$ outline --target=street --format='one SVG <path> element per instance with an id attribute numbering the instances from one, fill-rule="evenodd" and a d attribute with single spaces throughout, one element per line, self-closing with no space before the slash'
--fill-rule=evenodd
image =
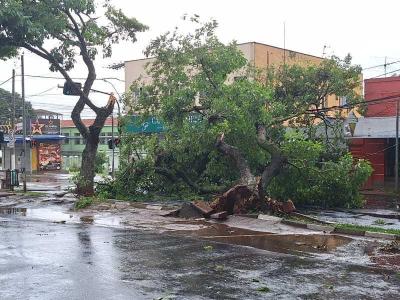
<path id="1" fill-rule="evenodd" d="M 278 253 L 242 246 L 237 246 L 173 234 L 157 233 L 151 230 L 128 230 L 84 224 L 63 224 L 31 219 L 18 215 L 1 214 L 0 219 L 0 299 L 266 299 L 397 299 L 400 292 L 400 280 L 395 272 L 389 271 L 360 263 L 352 264 L 345 260 L 333 261 L 329 258 L 310 254 L 299 256 Z"/>

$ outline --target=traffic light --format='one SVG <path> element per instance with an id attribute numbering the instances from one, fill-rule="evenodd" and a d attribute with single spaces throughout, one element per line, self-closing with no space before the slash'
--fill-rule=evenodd
<path id="1" fill-rule="evenodd" d="M 110 139 L 107 141 L 108 147 L 109 149 L 113 149 L 114 148 L 114 144 L 112 139 Z"/>
<path id="2" fill-rule="evenodd" d="M 4 143 L 4 132 L 0 131 L 0 143 Z"/>
<path id="3" fill-rule="evenodd" d="M 64 84 L 63 89 L 63 93 L 64 95 L 75 96 L 80 96 L 80 94 L 79 92 L 82 88 L 82 84 L 77 82 L 73 82 L 71 83 L 67 81 Z"/>
<path id="4" fill-rule="evenodd" d="M 116 147 L 120 147 L 119 146 L 121 142 L 121 139 L 119 138 L 114 138 L 114 142 L 113 139 L 109 139 L 107 142 L 109 150 L 110 149 L 112 149 Z"/>

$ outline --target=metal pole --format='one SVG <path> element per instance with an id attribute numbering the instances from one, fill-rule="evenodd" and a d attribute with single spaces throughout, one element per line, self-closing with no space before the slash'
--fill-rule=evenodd
<path id="1" fill-rule="evenodd" d="M 396 132 L 395 151 L 395 189 L 396 193 L 398 193 L 399 185 L 399 142 L 399 99 L 397 99 L 396 106 Z"/>
<path id="2" fill-rule="evenodd" d="M 113 112 L 111 113 L 112 123 L 112 177 L 114 180 L 115 176 L 115 151 L 114 134 L 114 121 Z"/>
<path id="3" fill-rule="evenodd" d="M 11 160 L 10 169 L 12 170 L 16 168 L 16 164 L 15 155 L 16 152 L 15 147 L 15 69 L 13 69 L 12 72 L 12 107 L 11 126 L 10 139 L 14 144 L 12 148 L 11 155 Z"/>
<path id="4" fill-rule="evenodd" d="M 23 140 L 23 191 L 25 192 L 27 191 L 26 180 L 26 153 L 27 149 L 26 140 L 26 122 L 25 101 L 25 93 L 24 72 L 24 56 L 22 53 L 21 60 L 21 82 L 22 92 L 21 90 L 22 98 L 22 110 Z"/>

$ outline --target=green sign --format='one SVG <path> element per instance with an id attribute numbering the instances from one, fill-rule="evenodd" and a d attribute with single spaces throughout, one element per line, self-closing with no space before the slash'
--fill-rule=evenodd
<path id="1" fill-rule="evenodd" d="M 149 117 L 145 122 L 141 122 L 141 118 L 138 116 L 132 116 L 130 121 L 126 126 L 126 131 L 129 133 L 160 133 L 166 130 L 163 124 L 154 117 Z"/>
<path id="2" fill-rule="evenodd" d="M 126 132 L 131 133 L 160 133 L 165 131 L 166 129 L 163 123 L 159 121 L 154 117 L 150 117 L 144 122 L 143 123 L 140 117 L 141 116 L 131 116 L 130 122 L 127 124 L 125 128 Z M 202 116 L 200 114 L 196 113 L 191 113 L 188 117 L 189 124 L 190 123 L 195 124 L 201 121 L 202 120 Z"/>

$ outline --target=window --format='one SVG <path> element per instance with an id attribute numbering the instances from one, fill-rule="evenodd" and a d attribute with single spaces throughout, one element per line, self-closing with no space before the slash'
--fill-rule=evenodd
<path id="1" fill-rule="evenodd" d="M 80 133 L 74 133 L 74 144 L 77 145 L 81 144 L 81 142 Z"/>
<path id="2" fill-rule="evenodd" d="M 64 135 L 66 138 L 64 142 L 64 144 L 69 144 L 70 142 L 70 137 L 69 139 L 70 134 L 68 133 L 64 133 Z"/>
<path id="3" fill-rule="evenodd" d="M 343 97 L 339 97 L 339 104 L 340 106 L 344 106 L 347 105 L 347 100 L 346 96 L 341 96 Z"/>
<path id="4" fill-rule="evenodd" d="M 103 132 L 100 134 L 100 138 L 99 143 L 102 144 L 107 144 L 107 138 L 105 138 L 106 134 L 106 133 Z"/>

